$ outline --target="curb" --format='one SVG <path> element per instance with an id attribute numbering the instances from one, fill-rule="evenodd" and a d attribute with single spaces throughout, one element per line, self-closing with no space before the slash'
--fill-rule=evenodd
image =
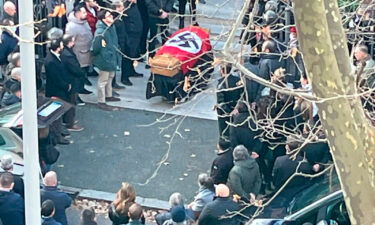
<path id="1" fill-rule="evenodd" d="M 88 189 L 84 189 L 59 185 L 59 188 L 64 192 L 65 192 L 74 198 L 81 199 L 90 199 L 100 201 L 112 202 L 115 198 L 117 193 L 113 193 L 100 191 Z M 170 207 L 168 202 L 166 201 L 156 199 L 152 198 L 148 198 L 137 196 L 136 198 L 136 202 L 146 208 L 152 209 L 163 210 L 169 210 Z"/>

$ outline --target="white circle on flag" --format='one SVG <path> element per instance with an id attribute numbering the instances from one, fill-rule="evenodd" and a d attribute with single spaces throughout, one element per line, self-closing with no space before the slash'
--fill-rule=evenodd
<path id="1" fill-rule="evenodd" d="M 193 32 L 189 31 L 185 31 L 180 33 L 168 40 L 165 44 L 165 46 L 170 46 L 179 48 L 181 50 L 194 54 L 198 53 L 201 49 L 202 45 L 202 40 L 198 35 Z"/>

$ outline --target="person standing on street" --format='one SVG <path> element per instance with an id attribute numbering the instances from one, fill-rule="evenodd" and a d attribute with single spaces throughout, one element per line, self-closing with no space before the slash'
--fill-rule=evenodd
<path id="1" fill-rule="evenodd" d="M 14 181 L 14 186 L 12 190 L 16 193 L 20 194 L 23 199 L 24 197 L 24 183 L 22 177 L 13 173 L 13 169 L 14 165 L 13 159 L 11 155 L 9 155 L 7 154 L 2 156 L 0 164 L 1 169 L 5 170 L 3 171 L 12 173 Z M 1 172 L 0 175 L 2 174 Z"/>
<path id="2" fill-rule="evenodd" d="M 22 198 L 19 194 L 12 192 L 14 185 L 14 181 L 13 176 L 10 172 L 6 172 L 0 175 L 0 219 L 3 225 L 25 225 L 24 214 L 25 213 L 24 206 L 24 202 Z"/>
<path id="3" fill-rule="evenodd" d="M 169 18 L 169 12 L 171 12 L 174 4 L 175 0 L 146 0 L 146 4 L 149 15 L 150 36 L 149 37 L 149 56 L 152 57 L 155 55 L 157 40 L 156 40 L 159 35 L 161 36 L 163 45 L 165 43 L 169 35 L 168 29 L 169 21 L 168 16 Z M 158 30 L 160 30 L 159 32 L 158 34 Z"/>
<path id="4" fill-rule="evenodd" d="M 57 222 L 53 217 L 55 213 L 55 208 L 54 204 L 52 200 L 47 200 L 43 202 L 41 206 L 42 224 L 43 225 L 61 225 L 61 223 Z"/>
<path id="5" fill-rule="evenodd" d="M 98 20 L 92 46 L 93 64 L 95 66 L 99 69 L 98 90 L 98 107 L 104 110 L 110 111 L 118 109 L 105 104 L 108 100 L 113 102 L 122 100 L 119 98 L 112 96 L 112 80 L 114 77 L 117 66 L 118 56 L 118 39 L 115 27 L 112 26 L 114 22 L 113 15 L 107 10 L 101 10 L 98 14 Z"/>
<path id="6" fill-rule="evenodd" d="M 227 184 L 233 194 L 240 196 L 242 200 L 246 201 L 250 201 L 250 194 L 258 195 L 261 187 L 262 182 L 258 165 L 254 158 L 250 157 L 247 149 L 242 145 L 240 145 L 235 148 L 233 152 L 234 166 L 231 170 L 229 174 Z"/>
<path id="7" fill-rule="evenodd" d="M 75 44 L 72 50 L 73 50 L 79 62 L 80 66 L 85 72 L 85 76 L 80 80 L 78 92 L 82 94 L 91 94 L 92 92 L 85 89 L 83 84 L 90 85 L 92 84 L 87 78 L 87 74 L 92 63 L 90 48 L 92 43 L 93 37 L 91 29 L 87 21 L 87 12 L 83 4 L 79 4 L 73 8 L 73 12 L 70 13 L 68 17 L 68 23 L 66 27 L 66 34 L 73 36 L 75 40 Z"/>
<path id="8" fill-rule="evenodd" d="M 44 186 L 41 190 L 41 201 L 43 202 L 47 200 L 52 200 L 55 206 L 55 212 L 53 217 L 55 220 L 63 225 L 67 225 L 68 224 L 65 210 L 69 207 L 71 206 L 72 200 L 67 194 L 59 190 L 57 187 L 58 182 L 56 173 L 53 171 L 49 171 L 44 177 Z"/>
<path id="9" fill-rule="evenodd" d="M 134 61 L 133 59 L 138 57 L 139 50 L 139 46 L 142 33 L 142 21 L 140 13 L 137 6 L 137 0 L 126 0 L 125 2 L 119 1 L 115 3 L 115 8 L 119 15 L 116 18 L 115 25 L 122 54 L 121 59 L 121 81 L 124 85 L 131 86 L 133 85 L 129 78 L 130 77 L 141 77 L 144 75 L 136 72 L 133 65 Z"/>
<path id="10" fill-rule="evenodd" d="M 82 131 L 83 128 L 75 124 L 75 119 L 77 100 L 80 82 L 85 75 L 81 68 L 76 56 L 72 48 L 75 44 L 74 36 L 66 34 L 63 37 L 64 48 L 61 55 L 61 60 L 64 66 L 67 70 L 67 76 L 71 77 L 72 83 L 72 87 L 69 93 L 68 100 L 73 106 L 69 111 L 65 113 L 63 118 L 67 128 L 70 131 Z"/>
<path id="11" fill-rule="evenodd" d="M 60 55 L 64 47 L 61 39 L 53 39 L 50 44 L 49 50 L 44 62 L 46 73 L 46 87 L 45 93 L 46 97 L 56 97 L 65 101 L 69 101 L 69 93 L 72 87 L 71 81 L 67 75 L 67 73 L 63 64 L 61 61 Z"/>

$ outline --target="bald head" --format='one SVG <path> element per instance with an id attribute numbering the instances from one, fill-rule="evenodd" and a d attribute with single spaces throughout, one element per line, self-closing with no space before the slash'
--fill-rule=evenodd
<path id="1" fill-rule="evenodd" d="M 14 16 L 16 13 L 16 7 L 14 3 L 10 1 L 6 1 L 3 6 L 4 7 L 4 11 L 10 16 Z"/>
<path id="2" fill-rule="evenodd" d="M 221 184 L 217 185 L 215 189 L 216 195 L 218 197 L 229 197 L 230 193 L 230 191 L 228 187 L 224 184 Z"/>
<path id="3" fill-rule="evenodd" d="M 57 174 L 53 171 L 49 171 L 49 172 L 45 174 L 44 178 L 44 182 L 45 186 L 57 186 Z"/>

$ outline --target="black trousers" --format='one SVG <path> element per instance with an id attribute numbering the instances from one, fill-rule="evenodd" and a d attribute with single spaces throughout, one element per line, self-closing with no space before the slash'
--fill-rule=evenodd
<path id="1" fill-rule="evenodd" d="M 68 102 L 72 104 L 74 106 L 66 112 L 63 116 L 63 121 L 66 125 L 67 128 L 70 128 L 74 126 L 76 112 L 76 108 L 75 105 L 77 104 L 77 100 L 78 94 L 76 93 L 70 93 L 69 96 Z"/>
<path id="2" fill-rule="evenodd" d="M 180 21 L 180 29 L 184 27 L 184 23 L 185 11 L 186 5 L 188 0 L 179 0 L 179 13 L 181 16 L 179 17 Z M 189 5 L 190 13 L 192 16 L 192 20 L 191 18 L 192 24 L 194 24 L 196 23 L 196 1 L 194 0 L 189 0 Z"/>
<path id="3" fill-rule="evenodd" d="M 139 50 L 140 55 L 144 55 L 147 51 L 147 39 L 149 31 L 149 16 L 147 10 L 146 3 L 145 5 L 145 0 L 138 0 L 136 5 L 137 5 L 138 8 L 141 15 L 143 25 L 143 29 L 142 34 L 140 39 Z"/>
<path id="4" fill-rule="evenodd" d="M 134 61 L 126 57 L 122 57 L 121 64 L 121 81 L 125 81 L 129 79 L 129 77 L 135 74 L 136 72 L 134 68 L 133 63 Z"/>
<path id="5" fill-rule="evenodd" d="M 167 18 L 164 19 L 151 17 L 149 18 L 150 34 L 148 50 L 149 52 L 149 57 L 153 57 L 155 55 L 156 47 L 158 41 L 157 40 L 157 39 L 160 35 L 162 40 L 163 45 L 166 41 L 169 35 L 168 29 L 169 19 Z"/>

